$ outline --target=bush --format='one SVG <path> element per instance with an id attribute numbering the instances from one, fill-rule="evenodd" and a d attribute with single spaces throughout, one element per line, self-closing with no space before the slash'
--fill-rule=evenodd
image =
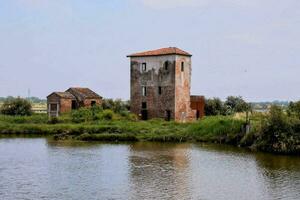
<path id="1" fill-rule="evenodd" d="M 105 110 L 101 113 L 99 113 L 99 119 L 106 120 L 112 120 L 114 117 L 114 112 L 111 110 Z"/>
<path id="2" fill-rule="evenodd" d="M 126 119 L 130 121 L 138 121 L 138 119 L 139 119 L 137 115 L 132 113 L 130 113 L 126 116 L 125 120 Z"/>
<path id="3" fill-rule="evenodd" d="M 55 124 L 59 123 L 59 119 L 56 117 L 51 117 L 48 122 L 50 124 Z"/>
<path id="4" fill-rule="evenodd" d="M 7 100 L 6 100 L 2 106 L 0 110 L 2 114 L 7 115 L 12 115 L 17 116 L 15 115 L 24 116 L 28 116 L 32 114 L 31 105 L 32 104 L 28 101 L 24 99 L 20 98 L 12 98 Z"/>
<path id="5" fill-rule="evenodd" d="M 84 122 L 93 121 L 94 117 L 93 119 L 93 113 L 91 109 L 87 108 L 80 108 L 77 110 L 75 110 L 71 112 L 71 114 L 72 122 L 76 123 L 80 123 Z"/>
<path id="6" fill-rule="evenodd" d="M 261 132 L 257 142 L 257 147 L 262 150 L 267 151 L 282 153 L 300 153 L 300 119 L 290 116 L 286 115 L 281 107 L 275 105 L 271 106 L 269 114 L 262 124 Z"/>

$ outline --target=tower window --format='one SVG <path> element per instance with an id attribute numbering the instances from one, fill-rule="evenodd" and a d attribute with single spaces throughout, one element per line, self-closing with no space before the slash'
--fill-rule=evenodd
<path id="1" fill-rule="evenodd" d="M 160 85 L 158 88 L 158 94 L 161 95 L 162 93 L 162 87 Z"/>
<path id="2" fill-rule="evenodd" d="M 184 62 L 181 62 L 181 70 L 183 73 L 184 69 Z"/>
<path id="3" fill-rule="evenodd" d="M 164 64 L 164 69 L 167 70 L 168 70 L 169 66 L 169 62 L 167 60 Z"/>
<path id="4" fill-rule="evenodd" d="M 142 63 L 142 70 L 143 72 L 147 70 L 147 66 L 146 63 Z"/>
<path id="5" fill-rule="evenodd" d="M 143 96 L 147 96 L 147 89 L 144 85 L 142 88 L 142 94 Z"/>

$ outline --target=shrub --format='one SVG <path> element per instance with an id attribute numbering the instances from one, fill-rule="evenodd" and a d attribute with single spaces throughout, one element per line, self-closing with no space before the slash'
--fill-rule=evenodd
<path id="1" fill-rule="evenodd" d="M 14 116 L 18 115 L 23 116 L 27 116 L 32 114 L 31 105 L 32 104 L 28 101 L 24 99 L 20 98 L 12 98 L 5 101 L 1 108 L 1 113 L 7 115 L 14 115 Z"/>
<path id="2" fill-rule="evenodd" d="M 71 114 L 72 122 L 76 123 L 80 123 L 84 122 L 93 121 L 93 113 L 91 109 L 87 108 L 80 108 L 77 110 L 75 110 L 71 112 Z"/>
<path id="3" fill-rule="evenodd" d="M 113 111 L 108 109 L 109 110 L 104 110 L 103 112 L 99 113 L 99 119 L 106 120 L 112 120 L 114 117 L 114 112 Z"/>
<path id="4" fill-rule="evenodd" d="M 286 115 L 281 107 L 272 104 L 269 114 L 263 122 L 260 135 L 256 144 L 259 149 L 266 151 L 278 152 L 281 153 L 300 152 L 299 146 L 300 140 L 300 119 L 290 116 Z"/>
<path id="5" fill-rule="evenodd" d="M 55 124 L 59 123 L 59 119 L 56 117 L 51 117 L 48 122 L 50 124 Z"/>
<path id="6" fill-rule="evenodd" d="M 127 120 L 132 121 L 138 121 L 138 116 L 136 114 L 130 113 L 126 116 L 126 118 Z"/>

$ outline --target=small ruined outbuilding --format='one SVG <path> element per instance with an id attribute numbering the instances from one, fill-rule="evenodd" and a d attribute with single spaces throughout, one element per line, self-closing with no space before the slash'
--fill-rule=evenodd
<path id="1" fill-rule="evenodd" d="M 143 120 L 154 118 L 164 118 L 167 120 L 173 119 L 180 122 L 191 121 L 198 119 L 204 116 L 204 96 L 190 96 L 191 78 L 192 65 L 191 60 L 192 55 L 187 52 L 175 47 L 169 47 L 155 50 L 137 53 L 126 56 L 130 57 L 131 79 L 131 112 L 141 116 Z"/>
<path id="2" fill-rule="evenodd" d="M 88 88 L 81 88 L 75 87 L 77 88 L 70 88 L 64 92 L 54 92 L 47 96 L 47 106 L 48 116 L 51 117 L 56 117 L 60 115 L 62 113 L 69 112 L 72 110 L 77 109 L 81 107 L 90 107 L 103 104 L 102 103 L 102 97 Z"/>

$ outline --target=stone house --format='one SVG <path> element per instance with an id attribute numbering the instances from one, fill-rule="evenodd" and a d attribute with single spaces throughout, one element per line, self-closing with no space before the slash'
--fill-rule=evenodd
<path id="1" fill-rule="evenodd" d="M 182 50 L 175 47 L 169 47 L 145 52 L 135 53 L 127 56 L 130 60 L 131 85 L 130 88 L 131 108 L 131 112 L 138 115 L 145 120 L 153 118 L 164 118 L 167 120 L 173 119 L 180 122 L 191 121 L 201 117 L 204 115 L 204 99 L 200 96 L 194 96 L 192 99 L 194 108 L 191 107 L 191 98 L 190 94 L 192 65 L 191 60 L 192 55 Z"/>
<path id="2" fill-rule="evenodd" d="M 102 97 L 88 88 L 81 88 L 75 87 L 77 88 L 70 88 L 64 92 L 54 92 L 47 96 L 47 107 L 48 115 L 49 117 L 53 116 L 57 117 L 58 116 L 62 113 L 70 112 L 72 110 L 77 109 L 81 107 L 90 107 L 103 104 L 102 103 Z"/>

